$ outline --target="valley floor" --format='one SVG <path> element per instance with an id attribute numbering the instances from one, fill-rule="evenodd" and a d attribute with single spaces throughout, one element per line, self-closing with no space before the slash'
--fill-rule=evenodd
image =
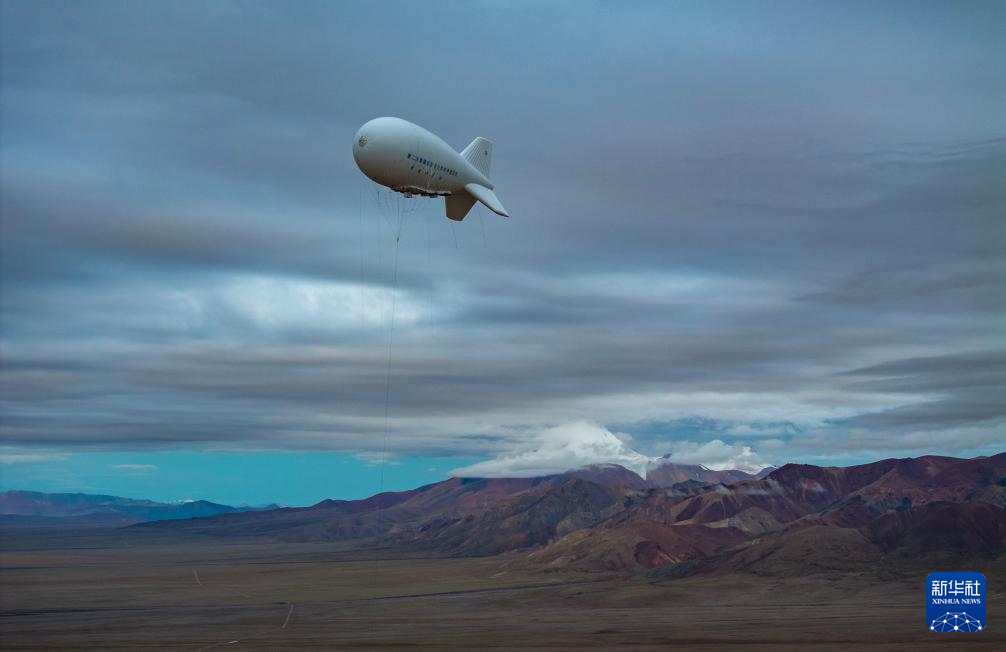
<path id="1" fill-rule="evenodd" d="M 881 581 L 870 575 L 850 574 L 782 579 L 743 574 L 699 576 L 670 580 L 595 574 L 546 574 L 512 570 L 512 557 L 472 559 L 402 559 L 381 551 L 351 549 L 330 544 L 272 544 L 170 539 L 132 529 L 96 529 L 74 532 L 14 529 L 3 531 L 0 558 L 0 648 L 5 650 L 162 649 L 180 650 L 407 649 L 483 648 L 496 649 L 701 649 L 776 650 L 780 649 L 989 650 L 1006 648 L 1006 611 L 1001 594 L 990 596 L 988 631 L 971 635 L 932 634 L 924 628 L 924 575 L 910 581 Z"/>

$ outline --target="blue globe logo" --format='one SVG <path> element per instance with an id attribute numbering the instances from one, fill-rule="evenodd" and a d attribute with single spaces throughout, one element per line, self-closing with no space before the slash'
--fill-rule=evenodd
<path id="1" fill-rule="evenodd" d="M 980 621 L 964 612 L 947 612 L 947 613 L 933 620 L 930 625 L 930 630 L 936 632 L 976 632 L 981 631 L 983 627 Z"/>

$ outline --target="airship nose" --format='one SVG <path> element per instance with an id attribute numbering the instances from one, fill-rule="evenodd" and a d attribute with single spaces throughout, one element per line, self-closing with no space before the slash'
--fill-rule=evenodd
<path id="1" fill-rule="evenodd" d="M 369 128 L 369 123 L 359 129 L 354 137 L 353 148 L 353 156 L 356 163 L 360 170 L 367 176 L 380 183 L 380 174 L 379 157 L 377 153 L 378 148 L 374 136 L 374 130 Z"/>
<path id="2" fill-rule="evenodd" d="M 364 125 L 357 132 L 354 138 L 353 149 L 353 153 L 354 159 L 362 169 L 367 152 L 367 146 L 372 144 L 370 132 L 368 125 Z"/>
<path id="3" fill-rule="evenodd" d="M 365 175 L 380 184 L 393 187 L 401 181 L 395 176 L 404 161 L 406 144 L 410 133 L 410 124 L 398 118 L 383 117 L 374 119 L 365 124 L 357 131 L 353 145 L 354 160 Z"/>
<path id="4" fill-rule="evenodd" d="M 394 184 L 393 173 L 397 165 L 396 152 L 396 132 L 394 128 L 394 120 L 389 118 L 377 118 L 363 125 L 357 132 L 354 138 L 353 149 L 354 159 L 361 171 L 374 181 L 383 185 L 390 185 Z"/>

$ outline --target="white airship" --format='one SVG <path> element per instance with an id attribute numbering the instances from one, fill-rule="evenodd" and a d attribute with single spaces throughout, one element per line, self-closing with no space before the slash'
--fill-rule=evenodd
<path id="1" fill-rule="evenodd" d="M 353 156 L 360 170 L 372 180 L 410 197 L 417 195 L 430 197 L 445 196 L 447 218 L 462 221 L 477 200 L 499 215 L 509 216 L 493 191 L 494 186 L 489 178 L 493 142 L 477 136 L 460 154 L 433 133 L 408 121 L 393 117 L 380 117 L 367 122 L 357 132 L 353 146 Z"/>

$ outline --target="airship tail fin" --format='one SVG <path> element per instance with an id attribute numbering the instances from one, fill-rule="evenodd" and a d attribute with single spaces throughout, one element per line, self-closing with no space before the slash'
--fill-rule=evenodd
<path id="1" fill-rule="evenodd" d="M 509 217 L 508 213 L 492 190 L 479 184 L 471 183 L 466 185 L 463 192 L 456 193 L 445 197 L 446 213 L 448 218 L 457 221 L 463 220 L 477 200 L 499 215 Z"/>
<path id="2" fill-rule="evenodd" d="M 471 195 L 466 192 L 462 192 L 449 195 L 445 197 L 446 209 L 446 216 L 450 219 L 456 221 L 462 221 L 477 200 Z"/>
<path id="3" fill-rule="evenodd" d="M 495 213 L 505 217 L 509 217 L 508 213 L 503 206 L 492 190 L 479 184 L 470 183 L 465 185 L 465 190 Z"/>
<path id="4" fill-rule="evenodd" d="M 490 168 L 493 145 L 491 141 L 481 137 L 477 137 L 461 152 L 461 156 L 465 159 L 487 178 L 490 176 Z"/>

